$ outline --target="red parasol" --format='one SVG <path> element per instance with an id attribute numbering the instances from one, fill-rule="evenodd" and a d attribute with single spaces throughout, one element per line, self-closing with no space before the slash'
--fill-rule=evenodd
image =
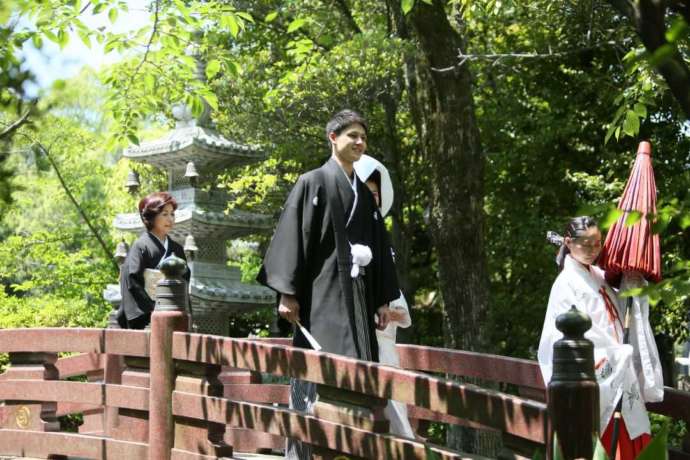
<path id="1" fill-rule="evenodd" d="M 651 281 L 657 282 L 661 280 L 661 259 L 659 235 L 652 232 L 652 226 L 656 218 L 656 188 L 651 158 L 651 143 L 642 140 L 639 145 L 634 165 L 622 196 L 617 207 L 624 212 L 610 228 L 597 263 L 606 271 L 613 273 L 619 273 L 627 271 L 635 271 L 641 273 L 646 278 Z M 635 211 L 641 213 L 641 218 L 632 225 L 625 225 L 629 215 Z"/>

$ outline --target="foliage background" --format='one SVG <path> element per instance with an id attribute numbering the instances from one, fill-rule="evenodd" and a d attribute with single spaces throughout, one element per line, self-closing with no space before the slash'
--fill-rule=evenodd
<path id="1" fill-rule="evenodd" d="M 434 173 L 425 135 L 430 118 L 420 116 L 410 76 L 426 62 L 412 19 L 430 5 L 444 9 L 446 19 L 466 43 L 454 62 L 430 71 L 431 76 L 470 69 L 472 98 L 484 164 L 483 207 L 488 304 L 482 335 L 494 353 L 533 359 L 552 280 L 556 277 L 555 250 L 545 242 L 546 230 L 560 231 L 571 217 L 585 213 L 598 217 L 605 229 L 616 215 L 611 211 L 623 188 L 639 140 L 652 141 L 659 200 L 658 224 L 664 255 L 664 281 L 650 289 L 654 329 L 678 344 L 688 338 L 687 316 L 690 287 L 690 157 L 687 116 L 657 70 L 663 56 L 649 54 L 632 22 L 610 2 L 597 0 L 567 1 L 423 0 L 317 0 L 149 1 L 150 26 L 117 35 L 107 28 L 91 29 L 82 22 L 85 15 L 105 14 L 113 21 L 128 10 L 123 1 L 16 0 L 0 5 L 0 129 L 31 113 L 26 124 L 0 139 L 0 211 L 0 326 L 104 326 L 110 308 L 101 296 L 104 286 L 118 278 L 110 256 L 120 236 L 110 226 L 115 213 L 134 208 L 135 200 L 121 188 L 130 165 L 120 158 L 124 146 L 153 138 L 172 127 L 171 106 L 182 100 L 198 114 L 208 104 L 216 128 L 230 139 L 261 146 L 271 154 L 262 164 L 220 172 L 217 184 L 236 198 L 227 206 L 278 215 L 285 196 L 299 174 L 322 163 L 328 157 L 323 126 L 330 115 L 343 107 L 356 107 L 370 119 L 369 151 L 389 166 L 396 190 L 396 203 L 387 222 L 397 251 L 401 283 L 413 306 L 413 327 L 399 332 L 402 341 L 440 346 L 448 342 L 447 301 L 439 287 L 439 255 L 454 248 L 434 247 L 430 222 Z M 40 48 L 46 40 L 64 46 L 73 30 L 84 43 L 101 43 L 125 56 L 121 63 L 56 84 L 31 101 L 21 88 L 33 75 L 23 70 L 19 49 L 29 42 Z M 688 27 L 682 15 L 669 10 L 662 33 L 682 58 L 687 54 Z M 102 249 L 68 198 L 39 144 L 49 150 L 75 197 L 106 243 L 109 252 Z M 257 249 L 234 254 L 231 262 L 244 268 L 244 280 L 251 283 L 269 235 L 258 235 L 251 241 Z M 266 334 L 272 327 L 272 310 L 232 320 L 237 335 Z M 142 194 L 165 186 L 162 176 L 138 165 L 144 179 Z M 201 70 L 187 53 L 192 47 L 207 64 Z M 421 99 L 422 110 L 433 111 L 434 101 Z M 23 28 L 16 15 L 22 15 L 33 27 Z"/>

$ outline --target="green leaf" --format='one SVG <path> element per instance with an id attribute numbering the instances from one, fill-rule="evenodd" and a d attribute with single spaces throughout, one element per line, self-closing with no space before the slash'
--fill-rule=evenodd
<path id="1" fill-rule="evenodd" d="M 412 9 L 414 5 L 415 1 L 416 0 L 402 0 L 401 6 L 404 14 L 408 14 Z"/>
<path id="2" fill-rule="evenodd" d="M 653 221 L 651 228 L 652 233 L 657 234 L 663 233 L 669 225 L 672 218 L 670 215 L 660 215 L 657 220 Z"/>
<path id="3" fill-rule="evenodd" d="M 212 109 L 217 111 L 218 109 L 218 99 L 216 95 L 211 92 L 205 92 L 203 96 L 204 99 Z"/>
<path id="4" fill-rule="evenodd" d="M 605 144 L 607 144 L 610 138 L 614 133 L 617 127 L 614 123 L 610 123 L 609 127 L 605 136 Z"/>
<path id="5" fill-rule="evenodd" d="M 98 3 L 98 4 L 94 6 L 93 10 L 93 14 L 96 15 L 100 13 L 107 5 L 106 1 L 102 3 Z"/>
<path id="6" fill-rule="evenodd" d="M 593 442 L 594 450 L 592 460 L 608 460 L 609 458 L 605 449 L 601 442 L 600 438 L 597 436 L 593 436 Z"/>
<path id="7" fill-rule="evenodd" d="M 633 137 L 637 135 L 639 131 L 640 123 L 638 115 L 632 110 L 628 110 L 626 114 L 625 120 L 623 124 L 623 132 L 629 136 Z"/>
<path id="8" fill-rule="evenodd" d="M 531 460 L 545 460 L 545 456 L 543 451 L 541 449 L 537 449 L 534 453 L 534 454 Z"/>
<path id="9" fill-rule="evenodd" d="M 57 42 L 61 49 L 65 49 L 63 48 L 68 44 L 69 40 L 69 36 L 64 29 L 60 29 L 58 32 L 57 36 L 58 42 Z"/>
<path id="10" fill-rule="evenodd" d="M 647 109 L 645 104 L 641 103 L 636 103 L 633 109 L 636 114 L 641 118 L 645 118 L 647 115 Z"/>
<path id="11" fill-rule="evenodd" d="M 56 80 L 52 83 L 52 88 L 55 90 L 61 90 L 65 89 L 66 85 L 66 83 L 64 80 L 60 79 Z"/>
<path id="12" fill-rule="evenodd" d="M 667 440 L 669 431 L 669 423 L 666 422 L 658 433 L 638 456 L 636 460 L 668 460 Z"/>
<path id="13" fill-rule="evenodd" d="M 288 33 L 291 33 L 297 30 L 303 26 L 308 22 L 305 18 L 297 18 L 290 23 L 287 30 Z"/>
<path id="14" fill-rule="evenodd" d="M 206 67 L 205 71 L 207 79 L 211 79 L 215 76 L 217 75 L 221 68 L 221 64 L 219 60 L 215 59 L 210 61 L 209 61 Z"/>
<path id="15" fill-rule="evenodd" d="M 619 217 L 623 215 L 623 211 L 617 208 L 613 208 L 607 213 L 605 217 L 601 222 L 602 228 L 607 229 L 611 227 L 618 219 Z"/>
<path id="16" fill-rule="evenodd" d="M 649 61 L 650 65 L 654 66 L 658 66 L 662 64 L 676 52 L 675 46 L 669 43 L 666 43 L 655 50 L 653 54 L 649 57 Z"/>
<path id="17" fill-rule="evenodd" d="M 84 44 L 86 46 L 89 48 L 91 47 L 91 38 L 89 34 L 85 32 L 79 31 L 78 34 L 81 40 Z"/>
<path id="18" fill-rule="evenodd" d="M 118 11 L 117 8 L 111 8 L 108 13 L 108 17 L 111 23 L 114 24 L 117 20 L 118 15 Z"/>
<path id="19" fill-rule="evenodd" d="M 240 74 L 240 68 L 237 62 L 233 60 L 225 60 L 225 65 L 228 71 L 231 75 L 236 76 Z"/>
<path id="20" fill-rule="evenodd" d="M 32 35 L 32 42 L 35 48 L 40 50 L 42 48 L 43 42 L 42 37 L 37 33 Z"/>
<path id="21" fill-rule="evenodd" d="M 253 17 L 250 13 L 242 11 L 237 11 L 239 12 L 234 13 L 239 17 L 250 23 L 254 23 L 254 19 Z"/>
<path id="22" fill-rule="evenodd" d="M 277 18 L 278 14 L 278 12 L 276 11 L 270 12 L 272 13 L 267 14 L 264 20 L 265 20 L 265 22 L 269 23 L 273 21 Z"/>
<path id="23" fill-rule="evenodd" d="M 133 133 L 132 132 L 128 132 L 127 135 L 128 140 L 133 144 L 138 146 L 140 142 L 138 137 Z"/>
<path id="24" fill-rule="evenodd" d="M 45 36 L 47 38 L 54 43 L 59 44 L 59 43 L 58 39 L 56 35 L 51 32 L 53 31 L 48 30 L 44 30 L 43 33 Z"/>
<path id="25" fill-rule="evenodd" d="M 561 445 L 556 432 L 554 432 L 553 451 L 553 460 L 564 460 L 564 457 L 562 451 Z"/>
<path id="26" fill-rule="evenodd" d="M 668 42 L 674 43 L 678 41 L 686 35 L 687 35 L 689 28 L 683 17 L 679 16 L 674 19 L 672 24 L 665 34 L 666 38 Z"/>
<path id="27" fill-rule="evenodd" d="M 150 73 L 146 73 L 144 76 L 144 82 L 145 86 L 148 91 L 153 91 L 155 88 L 155 79 L 154 75 Z"/>
<path id="28" fill-rule="evenodd" d="M 642 213 L 638 211 L 631 211 L 627 213 L 627 214 L 624 225 L 627 227 L 632 226 L 636 224 L 640 221 L 642 217 Z"/>
<path id="29" fill-rule="evenodd" d="M 221 17 L 220 23 L 223 27 L 228 29 L 233 37 L 237 37 L 240 28 L 237 19 L 234 14 L 226 14 Z"/>
<path id="30" fill-rule="evenodd" d="M 441 456 L 440 455 L 437 451 L 431 449 L 431 447 L 427 445 L 425 445 L 425 459 L 428 460 L 441 460 Z"/>
<path id="31" fill-rule="evenodd" d="M 680 224 L 681 228 L 684 230 L 690 227 L 690 214 L 685 214 L 681 217 Z"/>

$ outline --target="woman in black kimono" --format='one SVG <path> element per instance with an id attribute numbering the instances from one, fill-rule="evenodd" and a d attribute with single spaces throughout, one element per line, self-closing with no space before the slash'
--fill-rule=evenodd
<path id="1" fill-rule="evenodd" d="M 150 297 L 145 288 L 144 273 L 146 269 L 155 269 L 159 267 L 161 261 L 173 255 L 187 261 L 182 246 L 170 238 L 169 234 L 174 225 L 177 204 L 174 198 L 167 192 L 156 192 L 147 196 L 140 201 L 138 206 L 141 219 L 147 229 L 133 244 L 121 268 L 120 284 L 122 299 L 117 316 L 120 327 L 127 329 L 143 329 L 150 323 L 151 315 L 155 305 L 155 300 Z M 190 273 L 187 268 L 184 278 L 189 281 Z"/>

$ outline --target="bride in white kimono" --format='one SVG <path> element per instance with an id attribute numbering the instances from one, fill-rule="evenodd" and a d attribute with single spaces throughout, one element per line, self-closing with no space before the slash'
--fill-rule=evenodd
<path id="1" fill-rule="evenodd" d="M 630 318 L 629 344 L 623 343 L 625 304 L 607 282 L 601 269 L 594 265 L 602 246 L 601 233 L 593 219 L 585 216 L 573 219 L 566 230 L 557 260 L 561 271 L 553 285 L 550 295 L 538 352 L 538 359 L 544 381 L 548 385 L 552 375 L 553 344 L 563 336 L 555 327 L 555 319 L 574 305 L 592 319 L 592 327 L 584 336 L 594 343 L 595 372 L 600 394 L 600 429 L 602 433 L 602 443 L 610 455 L 614 411 L 620 399 L 622 420 L 618 437 L 617 458 L 625 460 L 633 460 L 650 440 L 650 423 L 644 403 L 663 400 L 663 382 L 660 361 L 648 318 L 649 310 L 647 297 L 634 297 Z M 644 282 L 638 273 L 625 273 L 621 285 L 621 291 L 625 290 L 634 282 Z"/>
<path id="2" fill-rule="evenodd" d="M 358 176 L 367 186 L 371 191 L 383 217 L 386 216 L 392 205 L 394 193 L 388 170 L 377 160 L 365 154 L 353 165 Z M 396 335 L 398 327 L 407 328 L 412 324 L 408 306 L 402 291 L 399 298 L 389 304 L 390 312 L 390 320 L 388 326 L 383 330 L 376 329 L 379 352 L 379 363 L 400 367 L 400 359 L 396 347 Z M 406 403 L 389 400 L 384 412 L 390 423 L 390 432 L 399 436 L 414 438 L 414 433 L 409 422 Z"/>

